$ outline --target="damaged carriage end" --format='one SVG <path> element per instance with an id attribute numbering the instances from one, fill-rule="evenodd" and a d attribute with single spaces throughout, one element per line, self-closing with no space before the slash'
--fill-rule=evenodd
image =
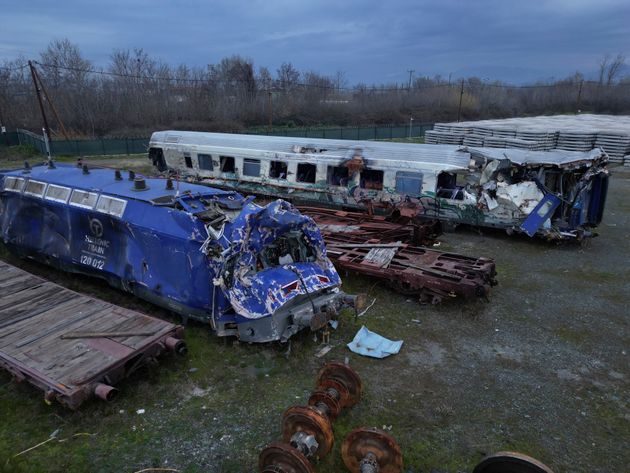
<path id="1" fill-rule="evenodd" d="M 244 206 L 242 211 L 229 228 L 224 228 L 224 235 L 229 244 L 218 259 L 221 264 L 214 283 L 231 303 L 231 309 L 215 318 L 215 327 L 219 335 L 236 335 L 241 341 L 256 342 L 286 341 L 304 328 L 315 332 L 325 327 L 343 308 L 361 306 L 364 298 L 347 295 L 340 290 L 341 279 L 327 256 L 324 241 L 318 228 L 311 218 L 303 215 L 287 202 L 279 200 L 262 207 L 252 203 Z M 208 244 L 206 250 L 211 251 L 212 244 Z"/>

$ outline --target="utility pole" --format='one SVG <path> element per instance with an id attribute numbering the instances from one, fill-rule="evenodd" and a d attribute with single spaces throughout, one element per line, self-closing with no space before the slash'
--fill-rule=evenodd
<path id="1" fill-rule="evenodd" d="M 412 133 L 413 119 L 414 121 L 413 117 L 410 117 L 409 128 L 409 137 L 411 140 L 412 136 Z"/>
<path id="2" fill-rule="evenodd" d="M 49 137 L 51 136 L 49 127 L 44 108 L 42 99 L 41 97 L 40 88 L 37 81 L 36 74 L 32 61 L 29 60 L 28 63 L 30 70 L 35 89 L 39 105 L 43 120 L 44 128 L 47 136 Z"/>
<path id="3" fill-rule="evenodd" d="M 583 83 L 585 81 L 581 80 L 579 83 L 578 91 L 577 96 L 576 107 L 577 113 L 580 113 L 581 112 L 580 107 L 581 109 L 581 98 Z"/>
<path id="4" fill-rule="evenodd" d="M 464 79 L 462 79 L 461 82 L 460 95 L 459 100 L 458 113 L 457 118 L 457 122 L 460 122 L 461 116 L 462 102 L 464 90 Z"/>
<path id="5" fill-rule="evenodd" d="M 413 72 L 414 74 L 415 70 L 407 70 L 408 74 L 409 72 L 408 90 L 409 92 L 411 88 L 411 87 Z"/>
<path id="6" fill-rule="evenodd" d="M 70 140 L 70 139 L 63 123 L 53 103 L 50 99 L 48 95 L 47 91 L 35 67 L 34 70 L 37 80 L 46 100 L 50 107 L 57 121 L 66 140 Z M 53 139 L 52 138 L 49 134 L 49 139 Z"/>
<path id="7" fill-rule="evenodd" d="M 6 146 L 8 147 L 10 143 L 9 144 L 9 139 L 7 133 L 7 131 L 2 112 L 2 108 L 0 106 L 0 133 L 3 135 Z"/>

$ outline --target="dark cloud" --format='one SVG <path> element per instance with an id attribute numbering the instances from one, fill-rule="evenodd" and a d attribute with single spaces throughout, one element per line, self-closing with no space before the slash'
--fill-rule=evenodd
<path id="1" fill-rule="evenodd" d="M 565 77 L 577 70 L 588 72 L 595 70 L 599 59 L 606 53 L 630 53 L 630 3 L 626 0 L 571 0 L 501 1 L 497 0 L 455 1 L 368 0 L 359 2 L 266 0 L 262 1 L 117 1 L 89 2 L 74 0 L 55 2 L 37 0 L 0 6 L 0 58 L 13 59 L 18 53 L 35 58 L 51 39 L 66 37 L 80 46 L 85 56 L 98 65 L 105 65 L 113 49 L 142 48 L 165 62 L 203 66 L 235 53 L 248 57 L 258 66 L 268 66 L 273 72 L 283 61 L 292 61 L 298 68 L 330 74 L 342 69 L 351 82 L 406 81 L 407 69 L 415 69 L 417 75 L 475 75 L 518 82 L 555 77 Z"/>

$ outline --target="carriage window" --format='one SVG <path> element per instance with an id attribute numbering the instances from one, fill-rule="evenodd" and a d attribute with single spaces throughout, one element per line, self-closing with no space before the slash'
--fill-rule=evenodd
<path id="1" fill-rule="evenodd" d="M 420 196 L 422 189 L 423 173 L 407 172 L 397 172 L 396 177 L 396 192 L 400 194 L 408 195 L 413 196 Z"/>
<path id="2" fill-rule="evenodd" d="M 279 179 L 287 179 L 287 163 L 280 161 L 270 161 L 270 168 L 269 177 Z"/>
<path id="3" fill-rule="evenodd" d="M 457 173 L 442 172 L 438 174 L 436 188 L 437 197 L 449 199 L 460 200 L 464 200 L 463 186 L 458 185 L 458 179 L 459 181 Z"/>
<path id="4" fill-rule="evenodd" d="M 127 203 L 125 200 L 120 199 L 108 196 L 101 195 L 96 206 L 96 210 L 104 213 L 118 217 L 122 217 Z"/>
<path id="5" fill-rule="evenodd" d="M 44 191 L 47 183 L 36 181 L 30 180 L 27 184 L 24 192 L 25 194 L 37 197 L 43 197 Z"/>
<path id="6" fill-rule="evenodd" d="M 349 172 L 348 167 L 342 167 L 328 166 L 327 175 L 327 182 L 329 185 L 342 186 L 346 186 L 348 182 Z"/>
<path id="7" fill-rule="evenodd" d="M 92 209 L 96 203 L 98 195 L 99 194 L 75 189 L 72 193 L 70 200 L 70 205 L 85 208 Z"/>
<path id="8" fill-rule="evenodd" d="M 198 161 L 199 169 L 204 170 L 212 171 L 213 169 L 212 155 L 202 154 L 198 154 Z"/>
<path id="9" fill-rule="evenodd" d="M 260 176 L 261 162 L 257 159 L 245 158 L 243 166 L 243 175 L 256 177 Z"/>
<path id="10" fill-rule="evenodd" d="M 66 204 L 70 195 L 71 189 L 66 187 L 50 184 L 46 192 L 45 199 L 49 200 L 63 203 Z"/>
<path id="11" fill-rule="evenodd" d="M 234 173 L 235 171 L 235 161 L 234 157 L 226 156 L 220 156 L 220 172 Z"/>
<path id="12" fill-rule="evenodd" d="M 297 174 L 296 178 L 297 182 L 314 183 L 316 182 L 316 165 L 312 164 L 304 163 L 300 163 L 297 167 Z"/>
<path id="13" fill-rule="evenodd" d="M 383 190 L 383 176 L 384 174 L 382 170 L 376 170 L 364 169 L 361 173 L 360 186 L 361 188 L 377 190 Z"/>
<path id="14" fill-rule="evenodd" d="M 193 167 L 192 162 L 191 156 L 189 155 L 185 155 L 184 157 L 186 166 L 187 168 L 191 168 Z"/>
<path id="15" fill-rule="evenodd" d="M 24 183 L 24 179 L 15 177 L 7 176 L 4 181 L 4 190 L 15 192 L 21 192 Z"/>

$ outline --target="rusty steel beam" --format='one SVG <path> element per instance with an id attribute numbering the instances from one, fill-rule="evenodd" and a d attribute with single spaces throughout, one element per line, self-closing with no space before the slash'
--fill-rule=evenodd
<path id="1" fill-rule="evenodd" d="M 432 245 L 441 233 L 441 223 L 437 220 L 415 221 L 399 216 L 400 222 L 391 221 L 389 217 L 378 215 L 370 215 L 365 212 L 348 211 L 310 206 L 297 206 L 301 213 L 305 214 L 314 219 L 325 237 L 328 234 L 343 234 L 346 241 L 359 243 L 374 238 L 380 239 L 383 243 L 400 241 L 417 245 Z"/>

